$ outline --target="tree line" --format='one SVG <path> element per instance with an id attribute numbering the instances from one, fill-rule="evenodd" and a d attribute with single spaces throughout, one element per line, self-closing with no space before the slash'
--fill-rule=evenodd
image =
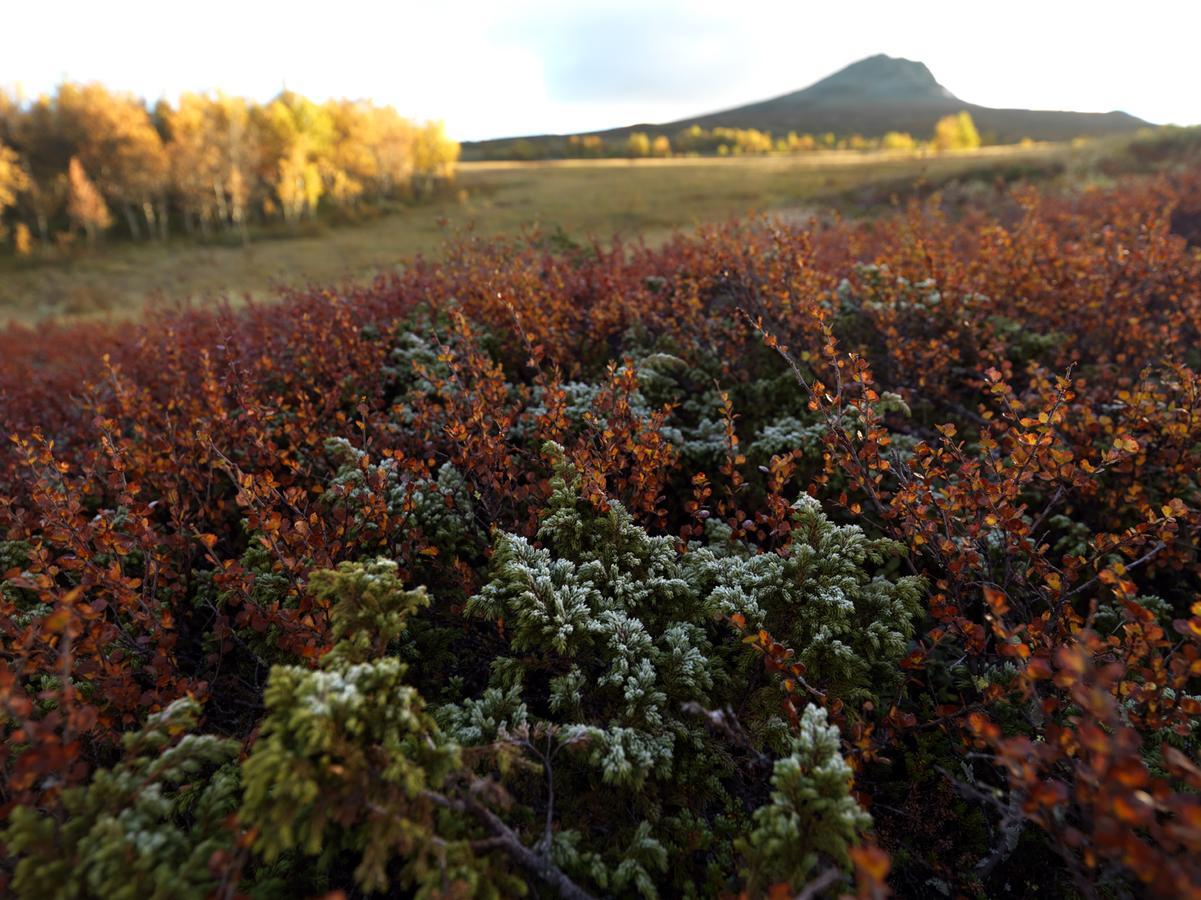
<path id="1" fill-rule="evenodd" d="M 337 100 L 319 103 L 286 89 L 267 104 L 224 94 L 184 94 L 173 104 L 163 100 L 151 106 L 133 95 L 111 91 L 99 83 L 66 83 L 31 102 L 0 90 L 0 244 L 10 241 L 17 254 L 30 253 L 36 241 L 44 245 L 68 244 L 81 234 L 91 241 L 114 229 L 135 240 L 166 239 L 174 226 L 204 236 L 227 231 L 246 239 L 249 223 L 279 221 L 291 224 L 315 215 L 322 205 L 346 211 L 383 200 L 404 199 L 425 193 L 452 176 L 460 151 L 440 122 L 418 123 L 401 117 L 393 108 L 365 101 Z"/>
<path id="2" fill-rule="evenodd" d="M 924 141 L 904 132 L 891 131 L 880 137 L 865 137 L 857 133 L 840 137 L 832 132 L 815 135 L 792 132 L 776 137 L 769 131 L 752 128 L 718 127 L 707 129 L 695 124 L 672 135 L 640 132 L 608 139 L 600 135 L 573 135 L 561 140 L 518 139 L 489 146 L 482 151 L 485 158 L 524 160 L 556 158 L 662 158 L 681 155 L 718 156 L 758 155 L 772 153 L 801 153 L 822 150 L 931 150 L 936 152 L 979 148 L 983 142 L 968 112 L 944 116 L 937 122 L 931 140 Z"/>

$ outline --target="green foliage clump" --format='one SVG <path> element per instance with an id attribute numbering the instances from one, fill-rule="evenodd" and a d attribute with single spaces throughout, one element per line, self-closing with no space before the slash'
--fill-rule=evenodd
<path id="1" fill-rule="evenodd" d="M 845 867 L 849 862 L 847 850 L 871 824 L 871 818 L 851 796 L 852 771 L 840 753 L 838 726 L 828 725 L 825 709 L 810 704 L 802 713 L 799 732 L 792 740 L 791 752 L 775 762 L 771 782 L 773 789 L 770 802 L 754 812 L 754 830 L 740 845 L 749 863 L 748 882 L 752 891 L 771 883 L 806 884 L 814 874 L 821 855 Z"/>
<path id="2" fill-rule="evenodd" d="M 903 548 L 893 540 L 868 538 L 858 525 L 837 526 L 825 516 L 817 499 L 803 494 L 793 506 L 791 538 L 783 553 L 750 554 L 741 546 L 698 547 L 686 558 L 693 583 L 703 593 L 709 610 L 726 615 L 742 614 L 753 628 L 767 628 L 777 640 L 794 650 L 810 678 L 835 695 L 851 701 L 870 699 L 894 685 L 901 674 L 897 664 L 904 657 L 914 630 L 914 619 L 920 608 L 924 583 L 919 577 L 870 574 L 868 565 L 881 567 L 903 555 Z"/>
<path id="3" fill-rule="evenodd" d="M 30 548 L 26 542 L 0 540 L 0 599 L 12 604 L 15 623 L 22 625 L 49 611 L 47 605 L 40 603 L 33 592 L 13 585 L 4 575 L 13 571 L 19 572 L 28 564 Z"/>
<path id="4" fill-rule="evenodd" d="M 113 768 L 97 771 L 88 785 L 63 791 L 59 815 L 47 815 L 32 807 L 17 807 L 1 839 L 11 855 L 17 857 L 11 888 L 17 896 L 32 898 L 66 898 L 104 897 L 116 900 L 198 898 L 210 897 L 218 883 L 209 863 L 214 854 L 233 849 L 236 836 L 228 821 L 238 806 L 238 742 L 193 733 L 201 708 L 194 699 L 182 698 L 148 719 L 145 727 L 124 737 L 125 758 Z"/>
<path id="5" fill-rule="evenodd" d="M 829 750 L 829 731 L 819 731 L 810 713 L 804 753 L 786 739 L 789 729 L 779 701 L 752 703 L 746 681 L 759 659 L 736 643 L 725 619 L 736 611 L 795 641 L 799 657 L 836 695 L 861 700 L 883 684 L 908 646 L 921 580 L 868 574 L 865 567 L 886 564 L 900 549 L 890 542 L 868 540 L 857 527 L 833 525 L 809 497 L 797 502 L 792 540 L 785 554 L 745 555 L 721 543 L 682 551 L 673 538 L 648 535 L 616 501 L 599 511 L 579 496 L 579 477 L 555 445 L 546 447 L 555 462 L 551 493 L 535 541 L 504 532 L 496 534 L 487 584 L 468 603 L 466 611 L 504 634 L 490 663 L 490 680 L 477 697 L 444 705 L 435 713 L 449 735 L 466 747 L 507 741 L 530 747 L 530 733 L 548 736 L 545 749 L 536 752 L 558 783 L 556 812 L 561 824 L 552 844 L 564 870 L 610 890 L 653 896 L 660 890 L 709 892 L 729 887 L 728 873 L 703 886 L 678 879 L 698 841 L 707 845 L 714 857 L 732 857 L 736 837 L 751 830 L 753 806 L 735 798 L 745 777 L 724 737 L 707 728 L 698 711 L 741 706 L 751 735 L 774 735 L 789 757 L 807 766 Z M 824 811 L 816 810 L 805 822 L 809 852 L 846 864 L 847 821 L 861 831 L 867 820 L 839 818 L 825 835 Z M 508 784 L 514 795 L 537 796 L 536 784 L 516 768 Z M 802 788 L 782 780 L 780 790 L 803 807 Z M 849 803 L 849 771 L 840 758 L 843 796 Z M 822 768 L 822 791 L 832 790 Z M 835 756 L 839 733 L 832 729 Z M 768 830 L 768 819 L 753 825 Z"/>
<path id="6" fill-rule="evenodd" d="M 420 609 L 429 605 L 429 599 L 423 588 L 406 592 L 398 577 L 397 565 L 390 560 L 378 559 L 364 563 L 343 563 L 335 570 L 322 570 L 313 573 L 309 580 L 309 590 L 316 598 L 330 602 L 331 635 L 336 644 L 322 659 L 324 667 L 333 668 L 340 664 L 367 663 L 384 654 L 389 644 L 398 639 L 405 630 L 408 618 Z"/>
<path id="7" fill-rule="evenodd" d="M 492 693 L 483 700 L 526 697 L 520 688 L 537 673 L 548 675 L 543 722 L 575 729 L 588 738 L 591 759 L 606 782 L 636 789 L 649 776 L 665 777 L 672 772 L 676 743 L 689 740 L 698 727 L 678 712 L 682 702 L 705 702 L 716 673 L 707 625 L 712 623 L 690 583 L 672 539 L 651 536 L 635 525 L 621 504 L 612 503 L 606 513 L 593 514 L 579 497 L 576 473 L 560 456 L 548 506 L 538 534 L 542 548 L 519 536 L 501 533 L 495 539 L 490 582 L 467 605 L 468 614 L 491 620 L 505 620 L 511 655 L 500 655 L 492 662 Z M 493 737 L 465 727 L 483 721 L 478 702 L 442 713 L 463 737 Z"/>
<path id="8" fill-rule="evenodd" d="M 384 535 L 369 533 L 377 530 L 378 525 L 358 513 L 376 491 L 380 491 L 388 514 L 394 521 L 403 523 L 406 531 L 417 530 L 427 543 L 451 555 L 474 550 L 482 540 L 474 523 L 474 511 L 467 484 L 461 473 L 450 463 L 443 464 L 433 478 L 418 478 L 402 471 L 395 458 L 386 458 L 377 463 L 371 462 L 368 455 L 344 438 L 326 440 L 324 448 L 337 465 L 327 496 L 329 502 L 345 505 L 355 518 L 355 527 L 361 531 L 360 544 L 378 543 Z"/>
<path id="9" fill-rule="evenodd" d="M 296 873 L 311 865 L 320 884 L 353 882 L 366 893 L 402 886 L 421 896 L 502 896 L 563 878 L 610 896 L 706 895 L 736 888 L 740 864 L 754 879 L 805 879 L 819 859 L 846 868 L 846 848 L 869 823 L 849 795 L 849 770 L 838 754 L 838 732 L 809 710 L 794 741 L 779 685 L 762 678 L 762 664 L 727 620 L 736 613 L 790 643 L 811 677 L 833 696 L 856 703 L 886 685 L 909 640 L 921 580 L 889 574 L 900 548 L 828 520 L 818 503 L 805 495 L 794 505 L 790 536 L 778 552 L 756 552 L 715 526 L 707 544 L 648 534 L 616 500 L 598 508 L 582 495 L 580 476 L 557 444 L 546 445 L 554 474 L 534 539 L 497 530 L 485 585 L 465 603 L 466 621 L 449 630 L 440 614 L 409 626 L 430 601 L 424 589 L 406 589 L 397 562 L 383 558 L 311 573 L 306 590 L 329 609 L 331 647 L 316 666 L 273 665 L 264 694 L 265 710 L 250 756 L 237 768 L 231 743 L 191 734 L 162 749 L 196 724 L 193 706 L 129 739 L 131 760 L 65 800 L 67 823 L 21 810 L 8 840 L 23 858 L 16 883 L 47 894 L 59 878 L 77 878 L 79 896 L 110 887 L 131 847 L 161 896 L 204 895 L 213 885 L 207 862 L 215 850 L 238 846 L 257 890 L 271 871 Z M 373 491 L 403 491 L 407 514 L 430 507 L 418 527 L 466 519 L 448 495 L 469 502 L 451 467 L 416 491 L 393 471 L 377 472 L 345 443 L 330 448 L 343 462 L 335 481 L 351 503 L 376 504 Z M 431 712 L 405 662 L 442 647 L 452 629 L 476 651 L 453 679 L 434 677 L 419 682 L 440 700 Z M 178 787 L 181 770 L 203 764 L 219 769 L 200 789 Z M 72 848 L 70 876 L 43 862 L 56 842 Z M 129 772 L 149 772 L 166 787 L 135 793 Z M 765 773 L 780 754 L 770 799 Z M 120 776 L 123 793 L 107 786 Z"/>
<path id="10" fill-rule="evenodd" d="M 428 601 L 423 591 L 404 591 L 389 560 L 370 563 L 343 563 L 336 571 L 316 573 L 310 583 L 318 596 L 338 598 L 331 614 L 337 643 L 316 671 L 297 666 L 274 666 L 265 694 L 266 716 L 253 752 L 243 767 L 246 792 L 240 818 L 256 832 L 255 847 L 269 862 L 294 849 L 313 856 L 341 847 L 362 853 L 355 877 L 367 890 L 381 890 L 388 885 L 387 866 L 395 853 L 410 858 L 411 876 L 422 877 L 429 864 L 434 806 L 424 791 L 437 786 L 456 763 L 456 749 L 444 743 L 417 690 L 403 682 L 406 668 L 397 657 L 377 656 L 403 631 L 405 619 Z"/>

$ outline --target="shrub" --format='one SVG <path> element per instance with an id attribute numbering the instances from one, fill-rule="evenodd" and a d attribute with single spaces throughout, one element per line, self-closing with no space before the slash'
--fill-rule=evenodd
<path id="1" fill-rule="evenodd" d="M 226 823 L 238 806 L 238 742 L 193 733 L 201 710 L 195 700 L 181 699 L 148 718 L 145 727 L 124 737 L 125 758 L 113 768 L 95 772 L 88 785 L 64 790 L 56 815 L 46 815 L 28 806 L 16 809 L 2 838 L 9 852 L 18 858 L 10 885 L 17 895 L 32 898 L 77 898 L 99 896 L 118 898 L 204 898 L 212 895 L 220 878 L 210 865 L 214 857 L 233 852 L 235 835 Z"/>
<path id="2" fill-rule="evenodd" d="M 163 893 L 316 893 L 376 888 L 427 893 L 692 894 L 854 891 L 983 895 L 1004 890 L 1190 896 L 1199 882 L 1197 720 L 1201 712 L 1201 355 L 1201 260 L 1180 231 L 1180 211 L 1196 208 L 1197 178 L 1181 173 L 1082 191 L 947 192 L 870 222 L 734 222 L 652 248 L 471 240 L 370 286 L 295 293 L 274 307 L 164 311 L 119 327 L 95 322 L 0 333 L 0 512 L 0 814 L 7 819 L 2 889 L 124 892 L 113 859 Z"/>
<path id="3" fill-rule="evenodd" d="M 850 794 L 851 771 L 839 752 L 840 736 L 837 727 L 827 724 L 825 709 L 810 704 L 802 715 L 798 734 L 792 739 L 792 753 L 775 762 L 771 782 L 774 789 L 769 803 L 754 813 L 754 828 L 745 844 L 750 867 L 748 882 L 752 887 L 775 883 L 808 884 L 819 862 L 819 854 L 844 865 L 849 863 L 848 849 L 856 842 L 860 833 L 871 825 L 871 820 Z"/>

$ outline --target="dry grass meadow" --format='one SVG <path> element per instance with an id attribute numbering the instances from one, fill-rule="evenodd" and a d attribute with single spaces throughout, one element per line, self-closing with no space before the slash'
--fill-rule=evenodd
<path id="1" fill-rule="evenodd" d="M 852 214 L 887 201 L 891 191 L 903 191 L 920 181 L 935 185 L 962 178 L 983 179 L 1057 171 L 1082 153 L 1062 145 L 988 148 L 966 154 L 928 157 L 883 152 L 864 154 L 840 152 L 787 156 L 645 160 L 579 160 L 535 163 L 483 162 L 461 164 L 454 189 L 437 199 L 352 224 L 316 224 L 303 233 L 262 235 L 248 245 L 197 244 L 180 238 L 166 245 L 112 245 L 54 261 L 0 262 L 0 318 L 31 322 L 54 316 L 124 316 L 155 303 L 272 297 L 278 288 L 368 278 L 400 266 L 417 254 L 437 254 L 448 238 L 468 228 L 480 234 L 510 234 L 533 228 L 566 234 L 575 240 L 642 237 L 652 244 L 678 229 L 749 213 L 797 216 L 830 205 Z"/>

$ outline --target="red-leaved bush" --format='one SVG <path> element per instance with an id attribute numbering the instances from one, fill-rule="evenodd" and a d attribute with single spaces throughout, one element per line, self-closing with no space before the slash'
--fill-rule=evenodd
<path id="1" fill-rule="evenodd" d="M 788 552 L 795 495 L 808 490 L 835 517 L 904 546 L 903 568 L 929 587 L 898 687 L 869 702 L 845 702 L 809 679 L 790 647 L 736 615 L 732 622 L 780 681 L 793 723 L 815 701 L 839 724 L 860 802 L 873 813 L 877 843 L 853 851 L 862 896 L 881 896 L 886 873 L 899 893 L 986 891 L 991 883 L 1038 884 L 1051 864 L 1082 895 L 1141 888 L 1165 896 L 1201 896 L 1201 558 L 1201 253 L 1172 231 L 1172 210 L 1198 201 L 1198 180 L 1179 177 L 1063 195 L 1018 188 L 976 209 L 950 211 L 933 198 L 872 222 L 790 226 L 758 220 L 699 230 L 654 250 L 617 243 L 554 254 L 535 242 L 463 241 L 442 258 L 353 290 L 291 292 L 274 305 L 150 313 L 137 324 L 55 324 L 0 332 L 0 632 L 0 815 L 29 803 L 52 810 L 60 793 L 121 758 L 121 737 L 185 694 L 205 702 L 205 729 L 253 744 L 268 670 L 276 662 L 315 661 L 332 646 L 329 601 L 308 590 L 308 574 L 372 555 L 395 559 L 402 582 L 427 585 L 452 614 L 479 588 L 491 529 L 532 537 L 552 488 L 542 445 L 554 440 L 580 476 L 582 496 L 601 511 L 617 499 L 646 530 L 687 544 L 717 528 L 761 553 Z M 469 497 L 477 534 L 445 539 L 424 504 L 445 463 L 463 480 L 436 498 L 448 508 Z"/>

